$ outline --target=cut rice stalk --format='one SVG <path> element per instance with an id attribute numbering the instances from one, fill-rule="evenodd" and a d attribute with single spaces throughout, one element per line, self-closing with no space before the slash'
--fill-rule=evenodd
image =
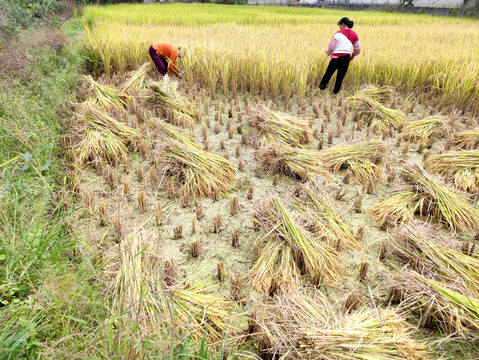
<path id="1" fill-rule="evenodd" d="M 346 271 L 340 257 L 339 253 L 329 246 L 323 243 L 319 236 L 315 236 L 298 224 L 291 216 L 279 198 L 275 197 L 262 205 L 253 213 L 253 222 L 263 229 L 264 234 L 260 241 L 266 240 L 266 245 L 263 252 L 251 270 L 250 282 L 259 291 L 272 293 L 271 288 L 276 285 L 279 291 L 286 291 L 298 287 L 301 273 L 305 275 L 311 282 L 317 279 L 329 283 L 336 283 Z"/>
<path id="2" fill-rule="evenodd" d="M 406 124 L 404 128 L 404 135 L 407 140 L 421 143 L 425 146 L 430 145 L 432 141 L 432 137 L 437 134 L 438 135 L 443 135 L 444 131 L 448 132 L 448 128 L 446 125 L 446 119 L 442 116 L 438 115 L 434 115 L 421 120 L 411 121 Z"/>
<path id="3" fill-rule="evenodd" d="M 290 145 L 298 145 L 312 142 L 313 137 L 311 131 L 310 131 L 309 120 L 298 118 L 284 113 L 273 111 L 265 106 L 257 106 L 250 109 L 250 117 L 249 124 L 253 126 L 258 132 L 258 139 L 257 143 L 262 146 L 279 143 Z"/>
<path id="4" fill-rule="evenodd" d="M 463 149 L 475 149 L 479 148 L 479 127 L 475 128 L 475 129 L 462 132 L 456 134 L 454 138 L 454 144 Z"/>
<path id="5" fill-rule="evenodd" d="M 146 78 L 149 72 L 152 68 L 151 62 L 147 62 L 142 65 L 138 70 L 133 73 L 126 83 L 122 86 L 122 92 L 127 93 L 136 93 L 141 90 L 146 88 Z"/>
<path id="6" fill-rule="evenodd" d="M 281 358 L 296 359 L 317 359 L 332 360 L 343 359 L 378 360 L 395 359 L 428 360 L 427 344 L 416 342 L 411 336 L 410 331 L 404 319 L 393 310 L 377 308 L 372 309 L 364 308 L 349 312 L 344 311 L 344 303 L 331 304 L 325 296 L 318 291 L 308 295 L 303 291 L 278 298 L 276 303 L 268 307 L 259 322 L 260 327 L 264 330 L 264 336 L 267 343 L 272 344 L 267 351 Z"/>
<path id="7" fill-rule="evenodd" d="M 260 161 L 259 170 L 271 173 L 277 173 L 296 176 L 305 180 L 309 179 L 314 175 L 319 175 L 325 178 L 330 178 L 330 174 L 327 170 L 325 165 L 321 159 L 318 152 L 306 149 L 301 149 L 286 145 L 273 144 L 266 147 L 261 148 L 256 152 L 255 157 Z"/>
<path id="8" fill-rule="evenodd" d="M 113 88 L 99 83 L 94 80 L 91 75 L 87 75 L 82 78 L 89 87 L 89 91 L 93 93 L 92 94 L 86 103 L 89 105 L 98 105 L 103 108 L 109 110 L 114 108 L 121 109 L 125 109 L 130 98 L 129 96 Z"/>
<path id="9" fill-rule="evenodd" d="M 366 185 L 371 181 L 377 184 L 385 181 L 385 177 L 381 168 L 372 161 L 382 157 L 385 150 L 385 146 L 383 142 L 375 141 L 374 142 L 362 143 L 340 148 L 331 148 L 321 151 L 320 154 L 324 161 L 335 174 L 342 168 L 346 168 L 351 175 L 352 182 Z"/>
<path id="10" fill-rule="evenodd" d="M 473 151 L 465 151 L 441 154 L 429 157 L 425 163 L 426 167 L 430 170 L 445 176 L 447 180 L 452 182 L 460 189 L 472 193 L 479 192 L 479 150 Z"/>
<path id="11" fill-rule="evenodd" d="M 125 164 L 127 163 L 127 155 L 128 151 L 123 142 L 110 132 L 106 130 L 102 132 L 94 129 L 88 129 L 85 137 L 77 147 L 74 155 L 77 157 L 77 161 L 79 165 L 83 165 L 91 161 L 104 162 L 110 164 L 115 165 L 121 162 Z"/>

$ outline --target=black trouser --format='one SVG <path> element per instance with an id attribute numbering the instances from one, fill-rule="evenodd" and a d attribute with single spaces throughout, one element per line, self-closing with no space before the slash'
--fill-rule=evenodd
<path id="1" fill-rule="evenodd" d="M 350 59 L 350 55 L 346 55 L 331 59 L 327 69 L 321 81 L 319 88 L 323 90 L 326 88 L 330 79 L 336 70 L 338 71 L 337 74 L 334 88 L 333 93 L 336 94 L 340 91 L 341 86 L 349 65 Z"/>

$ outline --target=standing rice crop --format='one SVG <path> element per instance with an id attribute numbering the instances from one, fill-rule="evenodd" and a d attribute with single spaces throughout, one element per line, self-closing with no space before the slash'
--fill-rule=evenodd
<path id="1" fill-rule="evenodd" d="M 446 122 L 446 118 L 440 115 L 435 115 L 422 119 L 408 122 L 404 127 L 403 131 L 404 137 L 408 140 L 421 143 L 425 146 L 429 146 L 432 142 L 433 137 L 437 135 L 444 135 L 445 132 L 449 132 L 449 128 Z"/>
<path id="2" fill-rule="evenodd" d="M 342 248 L 351 249 L 356 248 L 360 249 L 364 247 L 353 231 L 352 227 L 345 222 L 341 213 L 335 204 L 333 199 L 327 192 L 325 187 L 318 184 L 309 182 L 298 189 L 300 193 L 293 207 L 298 210 L 302 216 L 307 222 L 311 228 L 311 232 L 320 234 L 331 247 L 338 249 Z"/>
<path id="3" fill-rule="evenodd" d="M 446 179 L 452 182 L 460 189 L 467 192 L 474 193 L 479 191 L 479 150 L 473 151 L 466 151 L 447 153 L 431 156 L 426 160 L 425 164 L 428 169 L 434 172 L 444 175 Z"/>
<path id="4" fill-rule="evenodd" d="M 344 304 L 331 304 L 325 296 L 317 290 L 309 295 L 305 291 L 279 297 L 276 303 L 268 307 L 259 323 L 264 332 L 263 336 L 270 345 L 268 351 L 273 357 L 293 359 L 314 359 L 335 360 L 342 359 L 375 360 L 398 359 L 425 360 L 430 359 L 426 344 L 416 342 L 411 336 L 410 331 L 404 319 L 391 309 L 370 308 L 364 308 L 351 312 L 344 312 Z"/>
<path id="5" fill-rule="evenodd" d="M 346 272 L 339 253 L 329 246 L 322 242 L 320 236 L 316 236 L 300 226 L 298 222 L 293 219 L 292 215 L 284 206 L 282 202 L 278 197 L 274 197 L 260 206 L 253 214 L 253 220 L 264 232 L 259 242 L 265 241 L 265 245 L 260 256 L 251 270 L 250 282 L 258 291 L 273 293 L 277 291 L 285 291 L 300 286 L 302 274 L 311 281 L 331 283 L 336 283 L 340 278 Z"/>
<path id="6" fill-rule="evenodd" d="M 463 149 L 477 149 L 479 146 L 479 127 L 472 130 L 457 133 L 454 138 L 454 144 Z"/>
<path id="7" fill-rule="evenodd" d="M 328 167 L 336 174 L 341 169 L 346 169 L 353 183 L 366 184 L 371 181 L 377 184 L 385 181 L 385 177 L 381 168 L 371 160 L 377 161 L 381 159 L 385 151 L 385 146 L 383 142 L 379 141 L 361 143 L 344 147 L 331 148 L 324 150 L 320 153 L 323 160 Z"/>
<path id="8" fill-rule="evenodd" d="M 279 143 L 290 145 L 298 145 L 308 143 L 312 141 L 312 134 L 309 128 L 309 121 L 304 119 L 299 118 L 283 113 L 274 111 L 265 106 L 255 106 L 250 111 L 250 117 L 249 122 L 257 131 L 258 135 L 258 139 L 257 143 L 262 146 Z"/>
<path id="9" fill-rule="evenodd" d="M 404 180 L 407 184 L 407 187 L 394 193 L 393 196 L 372 207 L 369 211 L 372 217 L 384 225 L 389 224 L 394 224 L 400 221 L 407 221 L 412 219 L 416 213 L 429 219 L 434 219 L 445 225 L 455 231 L 471 231 L 479 229 L 479 210 L 472 205 L 464 196 L 453 189 L 446 187 L 435 177 L 417 165 L 411 165 L 402 167 L 401 174 Z"/>
<path id="10" fill-rule="evenodd" d="M 259 162 L 259 170 L 271 173 L 276 173 L 297 176 L 305 179 L 309 179 L 314 175 L 319 175 L 326 178 L 330 178 L 330 174 L 321 158 L 320 153 L 311 150 L 296 148 L 288 145 L 272 144 L 258 149 L 255 155 Z"/>

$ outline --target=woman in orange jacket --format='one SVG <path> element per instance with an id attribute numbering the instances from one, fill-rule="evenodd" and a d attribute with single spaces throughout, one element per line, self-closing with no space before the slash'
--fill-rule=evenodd
<path id="1" fill-rule="evenodd" d="M 176 47 L 171 44 L 167 42 L 157 42 L 150 46 L 149 51 L 150 56 L 155 64 L 158 70 L 162 76 L 166 75 L 168 71 L 172 72 L 174 74 L 179 78 L 181 77 L 179 70 L 176 64 L 177 57 L 181 57 L 178 53 L 181 47 Z"/>

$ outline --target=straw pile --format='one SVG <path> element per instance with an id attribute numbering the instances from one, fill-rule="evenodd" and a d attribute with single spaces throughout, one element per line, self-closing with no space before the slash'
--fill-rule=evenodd
<path id="1" fill-rule="evenodd" d="M 181 140 L 169 139 L 161 143 L 159 160 L 164 174 L 171 177 L 184 186 L 185 191 L 192 196 L 210 197 L 217 193 L 225 196 L 227 192 L 233 188 L 235 177 L 236 168 L 232 165 L 230 161 L 221 156 L 202 150 L 198 144 L 190 140 L 184 138 Z"/>
<path id="2" fill-rule="evenodd" d="M 447 180 L 451 181 L 461 190 L 473 193 L 479 192 L 479 150 L 473 151 L 465 151 L 441 154 L 429 157 L 425 163 L 426 167 L 430 170 L 445 176 Z"/>
<path id="3" fill-rule="evenodd" d="M 273 111 L 265 106 L 256 106 L 251 108 L 249 123 L 257 131 L 257 142 L 258 146 L 262 146 L 280 143 L 280 144 L 295 145 L 310 143 L 313 137 L 309 127 L 309 121 L 304 119 L 298 118 L 284 113 Z"/>
<path id="4" fill-rule="evenodd" d="M 265 243 L 262 252 L 251 271 L 250 282 L 257 290 L 272 295 L 278 292 L 288 291 L 301 285 L 301 280 L 303 275 L 310 281 L 318 284 L 322 282 L 329 283 L 335 283 L 346 272 L 338 252 L 321 241 L 320 237 L 314 235 L 297 223 L 278 197 L 274 197 L 259 206 L 253 214 L 253 222 L 263 231 L 258 243 Z"/>
<path id="5" fill-rule="evenodd" d="M 211 283 L 205 282 L 194 285 L 182 284 L 175 286 L 166 286 L 161 278 L 160 260 L 153 248 L 154 242 L 148 241 L 144 233 L 135 230 L 125 240 L 120 243 L 120 262 L 118 272 L 112 286 L 113 302 L 114 307 L 132 319 L 134 323 L 139 325 L 144 333 L 156 333 L 160 331 L 169 332 L 173 328 L 185 337 L 189 337 L 198 344 L 207 332 L 210 344 L 221 340 L 223 331 L 234 328 L 228 324 L 231 317 L 230 313 L 233 308 L 233 304 L 209 293 L 216 289 Z"/>
<path id="6" fill-rule="evenodd" d="M 479 300 L 476 293 L 474 294 L 464 288 L 459 284 L 445 284 L 437 280 L 425 277 L 414 271 L 401 270 L 396 272 L 396 284 L 393 285 L 395 289 L 402 289 L 400 308 L 406 311 L 410 311 L 416 313 L 420 319 L 420 326 L 431 328 L 438 328 L 444 333 L 464 337 L 468 335 L 476 337 L 479 333 Z"/>
<path id="7" fill-rule="evenodd" d="M 341 213 L 328 193 L 325 186 L 318 181 L 311 181 L 298 189 L 298 197 L 294 204 L 294 208 L 299 212 L 306 221 L 309 230 L 313 233 L 319 233 L 328 245 L 338 250 L 342 248 L 351 249 L 363 249 L 362 243 L 354 233 L 352 227 L 345 222 Z"/>
<path id="8" fill-rule="evenodd" d="M 276 144 L 271 144 L 271 145 L 261 148 L 256 151 L 255 156 L 259 162 L 259 169 L 266 172 L 284 174 L 299 177 L 305 180 L 309 179 L 314 175 L 319 175 L 326 178 L 330 178 L 330 175 L 318 152 L 306 149 L 301 149 L 286 145 Z"/>
<path id="9" fill-rule="evenodd" d="M 150 87 L 152 91 L 150 98 L 153 102 L 158 104 L 160 113 L 174 125 L 192 129 L 195 124 L 198 111 L 192 103 L 187 98 L 180 94 L 177 90 L 178 83 L 170 80 L 169 76 L 164 76 L 161 83 L 153 83 Z"/>
<path id="10" fill-rule="evenodd" d="M 385 146 L 383 142 L 379 141 L 362 143 L 340 148 L 331 148 L 321 151 L 321 156 L 325 164 L 329 167 L 332 172 L 336 173 L 343 169 L 347 170 L 346 176 L 350 177 L 351 182 L 365 185 L 371 182 L 377 184 L 385 181 L 385 177 L 381 168 L 372 161 L 379 163 L 385 151 Z"/>
<path id="11" fill-rule="evenodd" d="M 366 88 L 360 91 L 355 95 L 347 99 L 351 105 L 354 116 L 357 119 L 362 118 L 369 122 L 375 133 L 380 134 L 384 133 L 389 134 L 392 128 L 396 129 L 400 129 L 407 119 L 406 115 L 401 111 L 389 108 L 383 105 L 382 102 L 390 101 L 392 98 L 392 90 L 388 87 L 380 87 L 378 88 L 372 87 L 370 88 Z"/>
<path id="12" fill-rule="evenodd" d="M 146 82 L 146 78 L 149 72 L 152 68 L 151 61 L 143 64 L 140 68 L 133 73 L 130 78 L 126 81 L 122 87 L 122 92 L 136 94 L 141 90 L 147 88 Z"/>
<path id="13" fill-rule="evenodd" d="M 425 276 L 434 276 L 447 283 L 463 284 L 461 285 L 476 293 L 479 293 L 479 259 L 456 250 L 451 249 L 450 246 L 445 245 L 451 242 L 441 232 L 429 225 L 419 222 L 415 222 L 411 224 L 404 225 L 397 229 L 393 237 L 392 243 L 396 254 L 404 262 L 410 265 L 412 269 Z"/>
<path id="14" fill-rule="evenodd" d="M 82 76 L 85 84 L 84 87 L 86 87 L 86 92 L 90 94 L 90 97 L 87 99 L 86 104 L 91 105 L 96 105 L 107 110 L 111 110 L 115 108 L 120 109 L 125 109 L 130 98 L 129 96 L 113 88 L 99 83 L 94 80 L 91 75 Z"/>
<path id="15" fill-rule="evenodd" d="M 415 214 L 428 217 L 426 219 L 434 219 L 455 231 L 471 231 L 479 229 L 479 210 L 472 205 L 463 195 L 450 188 L 446 187 L 437 179 L 433 175 L 416 165 L 411 165 L 402 167 L 401 174 L 408 186 L 405 188 L 392 193 L 390 197 L 382 202 L 374 206 L 368 211 L 373 218 L 378 221 L 384 226 L 412 220 Z"/>
<path id="16" fill-rule="evenodd" d="M 391 309 L 376 309 L 363 308 L 350 313 L 344 311 L 344 305 L 338 304 L 331 304 L 324 295 L 317 291 L 311 294 L 298 292 L 291 295 L 280 297 L 277 303 L 268 307 L 263 317 L 259 322 L 264 331 L 265 342 L 270 344 L 268 351 L 273 358 L 292 359 L 320 359 L 329 360 L 348 359 L 375 360 L 398 359 L 424 360 L 429 359 L 426 345 L 416 342 L 412 337 L 404 319 Z"/>
<path id="17" fill-rule="evenodd" d="M 403 131 L 404 137 L 408 140 L 415 142 L 421 143 L 425 146 L 431 145 L 434 136 L 438 135 L 442 135 L 449 132 L 449 128 L 444 117 L 439 115 L 435 115 L 419 120 L 411 121 L 406 124 Z"/>
<path id="18" fill-rule="evenodd" d="M 458 133 L 455 135 L 454 140 L 455 145 L 463 149 L 475 149 L 479 148 L 479 127 L 472 130 L 470 130 Z"/>

